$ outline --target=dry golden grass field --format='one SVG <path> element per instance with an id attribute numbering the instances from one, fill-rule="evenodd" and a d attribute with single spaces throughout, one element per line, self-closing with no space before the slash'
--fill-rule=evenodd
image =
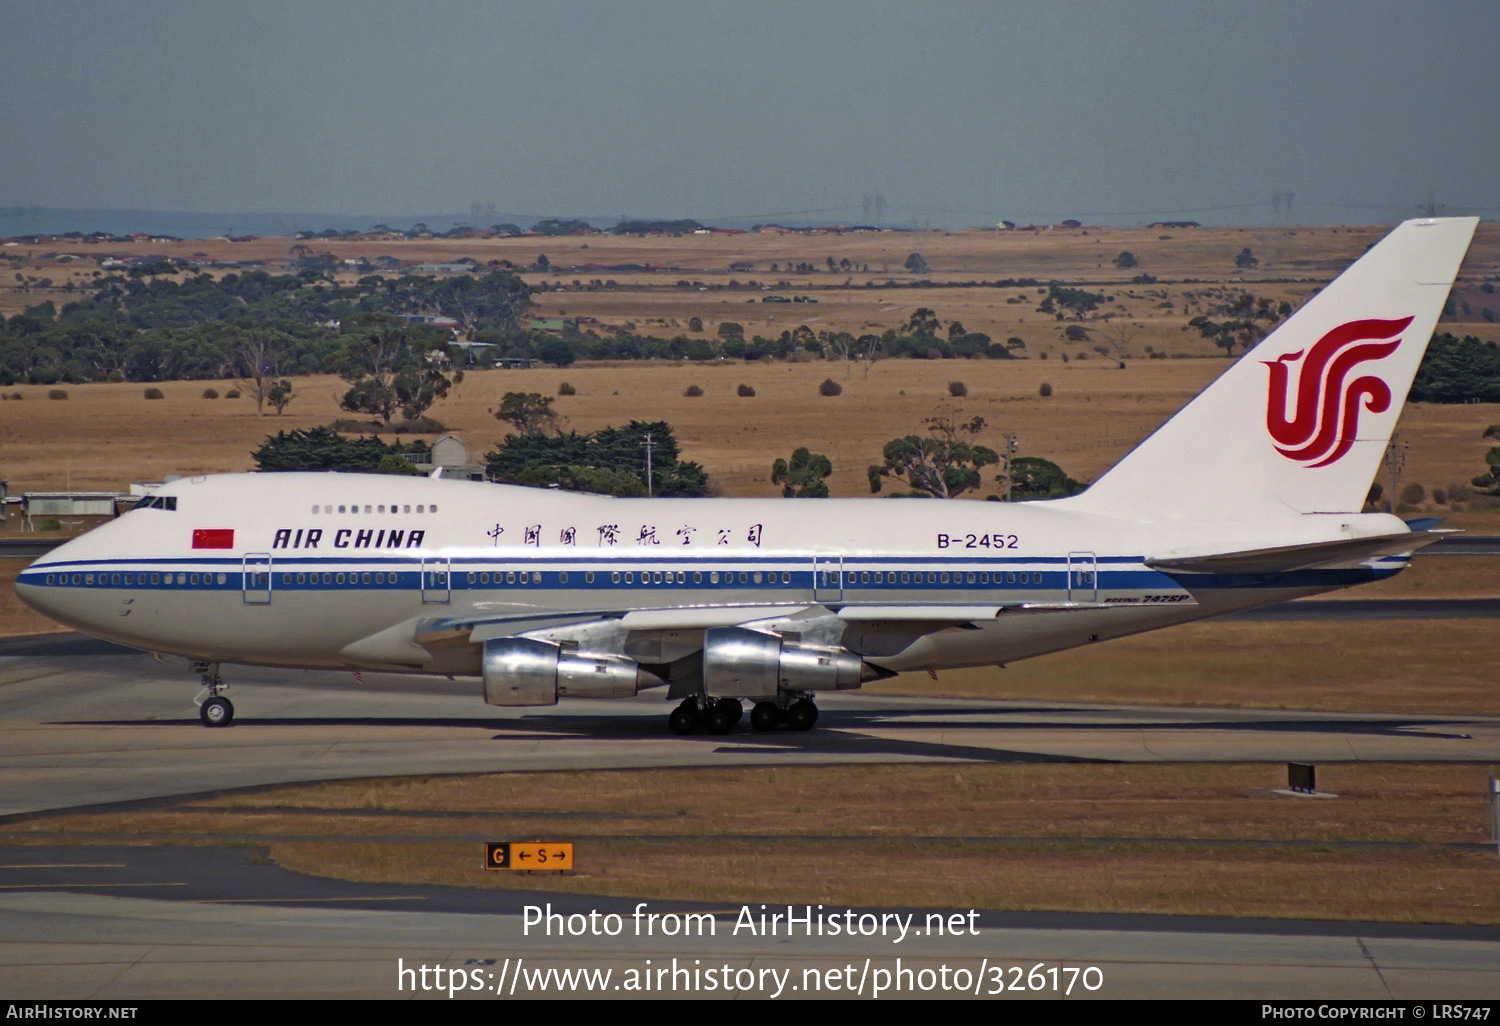
<path id="1" fill-rule="evenodd" d="M 566 380 L 578 394 L 556 398 L 556 408 L 580 431 L 638 419 L 669 421 L 685 458 L 704 464 L 723 495 L 772 495 L 770 464 L 802 444 L 829 456 L 835 468 L 830 487 L 836 496 L 869 495 L 866 469 L 889 439 L 922 430 L 922 418 L 944 411 L 983 416 L 989 426 L 979 440 L 997 448 L 1005 431 L 1017 434 L 1021 455 L 1047 456 L 1079 480 L 1092 480 L 1189 400 L 1229 364 L 1221 359 L 1112 362 L 890 360 L 847 373 L 844 363 L 630 363 L 550 369 L 473 371 L 431 414 L 464 438 L 474 454 L 491 449 L 510 428 L 492 417 L 507 390 L 555 395 Z M 252 469 L 251 451 L 271 432 L 322 425 L 344 415 L 337 402 L 348 384 L 328 375 L 295 378 L 296 395 L 284 416 L 258 416 L 249 398 L 205 400 L 206 387 L 225 393 L 235 382 L 165 382 L 162 400 L 146 400 L 140 384 L 67 385 L 65 400 L 48 399 L 49 386 L 15 386 L 0 405 L 0 473 L 15 491 L 67 487 L 123 490 L 133 480 Z M 1492 443 L 1481 437 L 1486 425 L 1500 421 L 1495 405 L 1409 405 L 1397 430 L 1410 447 L 1401 483 L 1420 482 L 1428 491 L 1466 482 L 1483 469 L 1482 457 Z M 844 386 L 840 396 L 821 397 L 817 385 L 830 375 Z M 947 392 L 950 381 L 963 381 L 969 396 L 953 401 Z M 735 393 L 740 383 L 755 388 L 755 397 L 741 398 Z M 704 389 L 701 398 L 682 395 L 693 383 Z M 1044 381 L 1054 389 L 1050 398 L 1038 395 Z"/>

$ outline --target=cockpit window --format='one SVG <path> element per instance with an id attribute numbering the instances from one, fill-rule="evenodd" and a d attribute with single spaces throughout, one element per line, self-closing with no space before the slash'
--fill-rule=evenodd
<path id="1" fill-rule="evenodd" d="M 175 496 L 150 496 L 138 503 L 134 509 L 155 509 L 169 511 L 175 511 L 177 507 L 177 500 Z"/>

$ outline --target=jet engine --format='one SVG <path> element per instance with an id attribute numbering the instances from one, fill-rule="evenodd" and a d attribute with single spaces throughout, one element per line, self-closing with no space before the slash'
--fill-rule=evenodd
<path id="1" fill-rule="evenodd" d="M 591 698 L 633 697 L 641 689 L 664 684 L 662 680 L 623 656 L 583 652 L 549 643 L 525 638 L 498 638 L 484 642 L 482 668 L 485 702 L 499 706 L 555 705 L 560 697 Z"/>
<path id="2" fill-rule="evenodd" d="M 713 696 L 774 699 L 780 691 L 809 691 L 855 689 L 865 681 L 888 675 L 865 663 L 860 656 L 841 647 L 807 643 L 740 627 L 716 627 L 704 631 L 703 666 L 704 691 Z"/>

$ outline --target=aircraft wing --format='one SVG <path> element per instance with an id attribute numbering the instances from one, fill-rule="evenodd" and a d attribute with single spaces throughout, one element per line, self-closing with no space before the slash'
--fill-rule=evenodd
<path id="1" fill-rule="evenodd" d="M 576 612 L 520 611 L 452 617 L 423 617 L 405 621 L 344 647 L 341 654 L 351 662 L 366 666 L 409 667 L 427 665 L 435 653 L 509 637 L 531 637 L 552 640 L 590 638 L 602 643 L 607 635 L 610 648 L 659 653 L 655 659 L 701 647 L 701 632 L 716 627 L 740 626 L 819 639 L 837 645 L 848 627 L 861 626 L 863 636 L 887 635 L 904 645 L 921 636 L 951 629 L 972 629 L 1003 616 L 1125 608 L 1118 604 L 1094 602 L 1042 602 L 1019 601 L 982 605 L 847 604 L 710 606 Z"/>

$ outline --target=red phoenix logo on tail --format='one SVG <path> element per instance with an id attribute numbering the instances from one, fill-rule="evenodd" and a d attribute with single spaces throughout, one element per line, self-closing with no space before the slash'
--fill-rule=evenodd
<path id="1" fill-rule="evenodd" d="M 1412 316 L 1396 320 L 1368 319 L 1349 322 L 1328 332 L 1308 350 L 1299 368 L 1294 399 L 1291 394 L 1289 363 L 1304 356 L 1302 350 L 1265 362 L 1270 372 L 1266 426 L 1280 454 L 1314 468 L 1326 466 L 1344 457 L 1356 439 L 1360 407 L 1377 414 L 1389 409 L 1392 396 L 1389 386 L 1380 378 L 1369 374 L 1346 383 L 1346 378 L 1359 364 L 1386 358 L 1400 346 L 1400 333 L 1412 322 Z"/>

